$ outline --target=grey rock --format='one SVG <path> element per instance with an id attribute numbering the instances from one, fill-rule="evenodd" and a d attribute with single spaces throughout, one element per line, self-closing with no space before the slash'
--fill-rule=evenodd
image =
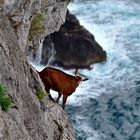
<path id="1" fill-rule="evenodd" d="M 42 36 L 39 37 L 33 37 L 35 38 L 31 41 L 33 42 L 28 42 L 29 50 L 28 49 L 29 53 L 29 59 L 33 60 L 32 59 L 32 56 L 33 58 L 35 54 L 36 55 L 39 45 L 39 41 L 41 38 L 43 36 L 46 36 L 54 32 L 54 31 L 58 31 L 59 30 L 61 25 L 65 22 L 66 14 L 67 10 L 68 0 L 63 1 L 61 0 L 48 0 L 46 3 L 46 0 L 42 0 L 41 6 L 44 11 L 45 15 L 45 20 L 44 24 L 46 31 Z"/>
<path id="2" fill-rule="evenodd" d="M 2 111 L 0 107 L 0 139 L 3 140 L 56 140 L 54 139 L 66 140 L 68 139 L 73 140 L 75 139 L 72 131 L 72 127 L 66 127 L 69 122 L 66 113 L 58 105 L 54 105 L 54 107 L 50 108 L 50 101 L 46 98 L 44 102 L 40 103 L 36 95 L 37 90 L 40 89 L 44 90 L 44 86 L 39 77 L 35 69 L 28 63 L 27 58 L 27 50 L 28 42 L 27 40 L 30 27 L 31 21 L 30 19 L 34 12 L 39 12 L 41 5 L 41 0 L 35 0 L 31 1 L 25 0 L 19 0 L 21 1 L 16 0 L 8 1 L 10 0 L 0 1 L 0 6 L 1 10 L 0 15 L 0 84 L 5 85 L 9 95 L 12 97 L 13 101 L 12 105 L 7 113 Z M 56 31 L 62 21 L 60 14 L 56 12 L 55 14 L 58 15 L 58 27 L 53 29 Z M 59 2 L 53 1 L 57 8 L 59 8 L 57 6 Z M 52 0 L 45 0 L 46 3 L 52 2 Z M 42 106 L 46 107 L 45 111 Z M 46 19 L 46 21 L 52 19 Z M 47 29 L 51 28 L 51 25 Z M 52 32 L 52 28 L 51 30 L 48 32 Z M 63 1 L 62 6 L 64 6 Z"/>

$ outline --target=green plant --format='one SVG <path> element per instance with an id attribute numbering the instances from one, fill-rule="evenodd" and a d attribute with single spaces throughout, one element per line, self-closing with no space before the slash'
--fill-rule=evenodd
<path id="1" fill-rule="evenodd" d="M 33 38 L 33 36 L 39 36 L 45 32 L 45 28 L 44 24 L 45 18 L 43 13 L 40 13 L 34 17 L 31 23 L 31 29 L 30 27 L 28 38 L 30 42 Z"/>
<path id="2" fill-rule="evenodd" d="M 36 92 L 36 95 L 39 100 L 40 101 L 42 101 L 47 95 L 48 97 L 48 93 L 47 92 L 40 89 Z"/>
<path id="3" fill-rule="evenodd" d="M 4 87 L 1 83 L 0 86 L 0 104 L 3 111 L 7 112 L 12 103 L 12 99 L 10 98 L 6 89 L 5 86 Z"/>

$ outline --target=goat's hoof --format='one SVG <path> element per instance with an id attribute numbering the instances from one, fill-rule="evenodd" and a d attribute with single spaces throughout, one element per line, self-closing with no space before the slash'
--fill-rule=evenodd
<path id="1" fill-rule="evenodd" d="M 52 98 L 50 98 L 48 99 L 52 102 L 54 102 L 56 101 Z"/>
<path id="2" fill-rule="evenodd" d="M 52 108 L 54 106 L 54 102 L 52 101 L 50 101 L 50 106 L 48 107 Z"/>

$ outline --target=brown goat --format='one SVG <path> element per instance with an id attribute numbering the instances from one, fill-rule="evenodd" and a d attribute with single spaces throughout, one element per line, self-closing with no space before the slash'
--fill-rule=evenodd
<path id="1" fill-rule="evenodd" d="M 70 96 L 76 89 L 81 81 L 85 81 L 89 79 L 87 78 L 82 80 L 82 77 L 76 75 L 78 72 L 78 70 L 75 71 L 75 76 L 70 75 L 65 73 L 64 72 L 59 70 L 55 68 L 49 67 L 44 68 L 41 72 L 38 72 L 43 83 L 44 83 L 45 87 L 45 89 L 49 94 L 50 99 L 54 101 L 50 94 L 50 89 L 51 89 L 58 92 L 58 96 L 56 100 L 57 104 L 58 103 L 61 96 L 62 95 L 63 95 L 63 99 L 62 106 L 63 110 L 65 108 L 65 104 L 68 96 Z"/>

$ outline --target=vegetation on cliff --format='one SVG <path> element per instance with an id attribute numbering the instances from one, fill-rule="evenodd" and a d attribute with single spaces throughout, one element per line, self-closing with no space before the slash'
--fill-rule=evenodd
<path id="1" fill-rule="evenodd" d="M 48 97 L 48 93 L 40 89 L 39 89 L 36 94 L 37 97 L 39 101 L 42 101 L 47 95 Z"/>
<path id="2" fill-rule="evenodd" d="M 7 112 L 12 103 L 12 99 L 10 98 L 6 89 L 5 86 L 4 86 L 0 84 L 0 104 L 3 111 Z"/>
<path id="3" fill-rule="evenodd" d="M 31 23 L 31 29 L 30 27 L 28 38 L 30 42 L 32 40 L 34 36 L 38 36 L 38 37 L 45 32 L 45 28 L 44 24 L 45 18 L 43 13 L 40 13 L 34 17 Z"/>

